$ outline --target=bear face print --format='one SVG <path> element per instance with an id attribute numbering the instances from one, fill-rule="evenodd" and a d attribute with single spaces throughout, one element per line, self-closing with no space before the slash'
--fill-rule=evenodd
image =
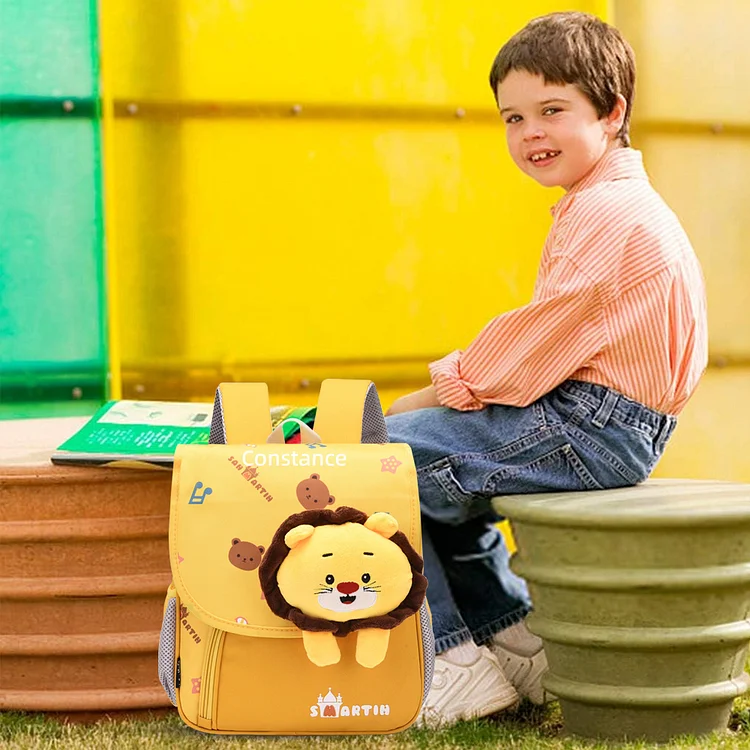
<path id="1" fill-rule="evenodd" d="M 319 474 L 314 473 L 308 478 L 299 483 L 296 490 L 297 497 L 302 506 L 307 510 L 321 509 L 335 502 L 335 497 L 331 495 L 325 483 L 320 478 Z"/>
<path id="2" fill-rule="evenodd" d="M 228 554 L 229 561 L 236 567 L 242 570 L 251 571 L 259 567 L 262 555 L 265 550 L 264 546 L 257 546 L 250 542 L 242 540 L 238 538 L 234 538 Z"/>

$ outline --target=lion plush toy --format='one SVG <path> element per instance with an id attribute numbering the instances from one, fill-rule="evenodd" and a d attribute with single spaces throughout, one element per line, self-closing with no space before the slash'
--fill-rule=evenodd
<path id="1" fill-rule="evenodd" d="M 334 511 L 325 509 L 302 512 L 289 517 L 277 530 L 259 568 L 261 586 L 270 609 L 280 617 L 290 620 L 302 630 L 304 648 L 310 660 L 318 666 L 335 665 L 340 659 L 340 652 L 334 636 L 341 637 L 358 630 L 355 658 L 360 665 L 371 668 L 381 663 L 387 654 L 390 630 L 418 611 L 424 599 L 427 583 L 422 573 L 423 560 L 411 546 L 392 515 L 380 512 L 369 515 L 345 505 Z"/>

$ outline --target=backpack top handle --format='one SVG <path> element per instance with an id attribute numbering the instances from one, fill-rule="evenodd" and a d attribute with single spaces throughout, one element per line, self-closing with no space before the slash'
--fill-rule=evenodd
<path id="1" fill-rule="evenodd" d="M 380 400 L 375 385 L 370 380 L 336 379 L 327 379 L 322 382 L 319 396 L 314 428 L 324 442 L 337 443 L 388 443 L 388 435 Z"/>
<path id="2" fill-rule="evenodd" d="M 327 379 L 322 382 L 317 406 L 314 429 L 321 441 L 332 443 L 388 443 L 388 435 L 381 404 L 375 385 L 370 380 L 336 379 Z M 272 432 L 268 388 L 266 383 L 222 383 L 217 387 L 209 440 L 210 444 L 256 444 L 265 443 Z"/>
<path id="3" fill-rule="evenodd" d="M 267 383 L 221 383 L 216 390 L 209 440 L 209 444 L 257 444 L 264 443 L 272 431 L 272 424 Z"/>

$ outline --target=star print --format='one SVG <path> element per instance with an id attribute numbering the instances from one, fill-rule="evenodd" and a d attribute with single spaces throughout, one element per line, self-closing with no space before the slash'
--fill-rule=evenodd
<path id="1" fill-rule="evenodd" d="M 398 468 L 402 463 L 395 456 L 391 456 L 384 459 L 380 459 L 382 465 L 381 472 L 389 472 L 395 474 Z"/>
<path id="2" fill-rule="evenodd" d="M 178 554 L 178 563 L 182 563 L 184 560 L 184 558 Z"/>

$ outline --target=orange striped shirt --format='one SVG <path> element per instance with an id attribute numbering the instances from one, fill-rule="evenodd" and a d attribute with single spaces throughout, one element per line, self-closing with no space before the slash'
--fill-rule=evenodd
<path id="1" fill-rule="evenodd" d="M 705 288 L 699 262 L 679 221 L 650 184 L 639 151 L 619 147 L 610 152 L 552 208 L 554 222 L 545 243 L 532 302 L 492 319 L 464 351 L 455 351 L 429 366 L 440 404 L 460 410 L 476 410 L 493 403 L 520 406 L 530 404 L 569 378 L 606 385 L 660 412 L 676 415 L 680 412 L 697 385 L 707 363 L 707 330 Z"/>

